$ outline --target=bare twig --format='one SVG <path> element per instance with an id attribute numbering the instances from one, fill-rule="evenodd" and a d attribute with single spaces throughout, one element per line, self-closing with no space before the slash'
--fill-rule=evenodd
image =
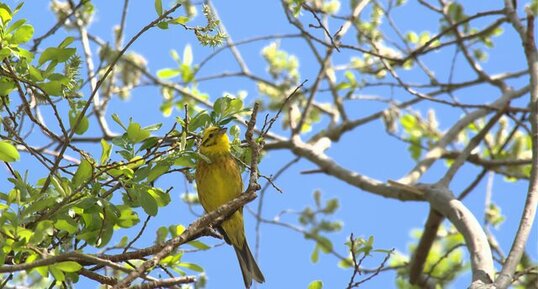
<path id="1" fill-rule="evenodd" d="M 305 3 L 303 3 L 302 6 L 305 10 L 309 11 L 314 17 L 318 23 L 317 25 L 312 24 L 308 25 L 313 28 L 321 28 L 325 33 L 325 34 L 329 39 L 333 47 L 339 52 L 338 44 L 333 38 L 333 37 L 327 28 L 312 7 Z M 338 32 L 334 34 L 337 36 Z"/>
<path id="2" fill-rule="evenodd" d="M 36 51 L 41 42 L 52 35 L 60 28 L 64 25 L 65 21 L 71 17 L 83 6 L 87 3 L 91 1 L 89 0 L 81 0 L 76 6 L 71 9 L 70 13 L 65 16 L 57 21 L 57 23 L 49 30 L 44 34 L 43 35 L 38 37 L 33 40 L 34 43 L 30 51 Z"/>
<path id="3" fill-rule="evenodd" d="M 293 90 L 283 102 L 280 107 L 276 114 L 270 119 L 269 120 L 264 122 L 263 126 L 260 133 L 260 136 L 264 137 L 271 130 L 272 126 L 279 117 L 283 109 L 286 105 L 292 98 L 304 85 L 308 80 L 306 78 L 304 81 Z"/>
<path id="4" fill-rule="evenodd" d="M 132 241 L 128 243 L 125 247 L 123 251 L 123 253 L 127 252 L 131 247 L 142 235 L 151 217 L 152 216 L 148 215 L 145 220 L 142 227 L 137 234 L 132 240 Z"/>
<path id="5" fill-rule="evenodd" d="M 262 211 L 264 202 L 265 192 L 272 184 L 268 182 L 268 183 L 264 185 L 260 192 L 258 206 L 255 215 L 257 216 L 255 230 L 256 234 L 255 249 L 255 256 L 257 259 L 259 255 L 259 251 L 261 240 L 261 236 L 260 232 L 261 222 Z M 274 181 L 288 169 L 294 164 L 300 160 L 300 157 L 297 157 L 287 163 L 281 168 L 272 176 L 271 175 L 271 180 Z"/>

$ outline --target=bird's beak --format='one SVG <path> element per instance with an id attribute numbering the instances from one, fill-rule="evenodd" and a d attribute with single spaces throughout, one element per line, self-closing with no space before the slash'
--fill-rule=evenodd
<path id="1" fill-rule="evenodd" d="M 221 135 L 226 133 L 227 132 L 227 128 L 223 127 L 219 128 L 218 134 L 219 133 Z"/>

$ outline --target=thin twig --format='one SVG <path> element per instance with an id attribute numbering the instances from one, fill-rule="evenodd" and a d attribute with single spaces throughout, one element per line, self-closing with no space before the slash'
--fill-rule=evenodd
<path id="1" fill-rule="evenodd" d="M 308 80 L 309 79 L 306 79 L 292 91 L 280 106 L 279 109 L 275 115 L 269 120 L 264 122 L 263 126 L 261 130 L 260 136 L 264 137 L 271 130 L 272 126 L 279 117 L 283 109 L 286 105 L 292 98 L 304 85 Z"/>
<path id="2" fill-rule="evenodd" d="M 142 235 L 151 217 L 152 216 L 148 215 L 145 220 L 142 227 L 137 234 L 133 240 L 127 244 L 128 245 L 124 248 L 123 253 L 127 252 L 131 247 Z"/>
<path id="3" fill-rule="evenodd" d="M 333 37 L 325 25 L 324 25 L 314 9 L 305 3 L 303 3 L 302 6 L 303 8 L 311 13 L 317 21 L 319 25 L 310 24 L 309 26 L 313 28 L 321 28 L 325 33 L 325 34 L 329 39 L 333 47 L 339 52 L 340 52 L 338 45 L 333 38 Z M 337 35 L 340 30 L 334 34 Z"/>

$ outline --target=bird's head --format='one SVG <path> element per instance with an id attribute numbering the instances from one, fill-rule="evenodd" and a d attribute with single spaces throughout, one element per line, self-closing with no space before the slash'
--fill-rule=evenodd
<path id="1" fill-rule="evenodd" d="M 203 154 L 215 154 L 226 153 L 230 152 L 230 143 L 228 137 L 226 133 L 227 129 L 222 127 L 210 126 L 203 131 L 201 144 L 200 147 L 200 152 Z"/>

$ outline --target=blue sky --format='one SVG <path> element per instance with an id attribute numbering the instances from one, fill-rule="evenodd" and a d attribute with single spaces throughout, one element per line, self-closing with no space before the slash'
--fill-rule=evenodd
<path id="1" fill-rule="evenodd" d="M 322 174 L 302 175 L 302 171 L 317 168 L 312 164 L 302 159 L 276 182 L 284 194 L 269 189 L 265 195 L 264 217 L 271 219 L 283 210 L 290 209 L 297 211 L 313 204 L 312 193 L 320 189 L 323 199 L 339 197 L 341 207 L 332 218 L 344 222 L 343 230 L 330 235 L 336 250 L 346 256 L 344 243 L 351 233 L 361 237 L 375 236 L 375 247 L 406 252 L 412 240 L 411 229 L 420 228 L 428 213 L 428 203 L 394 201 L 372 195 Z M 345 288 L 352 272 L 336 267 L 338 260 L 329 255 L 321 255 L 318 264 L 311 264 L 310 256 L 314 243 L 285 228 L 263 224 L 261 228 L 260 258 L 259 263 L 267 282 L 258 288 L 305 288 L 313 280 L 322 279 L 326 288 Z M 407 145 L 386 135 L 382 122 L 375 121 L 352 132 L 333 145 L 326 153 L 345 167 L 380 180 L 397 179 L 405 174 L 415 163 L 407 152 Z M 263 35 L 295 33 L 294 29 L 286 20 L 279 1 L 265 0 L 256 1 L 239 0 L 235 1 L 213 1 L 220 17 L 232 38 L 237 41 Z M 134 44 L 131 50 L 143 54 L 152 73 L 175 64 L 169 53 L 172 48 L 181 54 L 186 44 L 192 44 L 195 64 L 216 49 L 199 46 L 193 34 L 178 27 L 165 30 L 152 28 Z M 184 260 L 202 265 L 209 277 L 207 288 L 242 288 L 242 281 L 233 250 L 227 246 L 220 246 L 211 250 L 185 254 Z M 162 97 L 156 88 L 142 87 L 134 90 L 131 98 L 127 101 L 113 100 L 108 110 L 126 120 L 131 116 L 144 125 L 163 122 L 162 133 L 172 125 L 174 117 L 164 118 L 159 111 Z M 493 200 L 509 215 L 496 234 L 502 247 L 508 253 L 528 187 L 524 182 L 506 183 L 500 175 L 493 178 Z M 136 247 L 150 245 L 156 236 L 152 233 L 157 227 L 181 223 L 187 225 L 195 218 L 179 198 L 186 190 L 193 192 L 193 185 L 186 185 L 180 174 L 168 174 L 156 184 L 164 188 L 175 187 L 171 192 L 172 203 L 159 211 L 159 216 L 151 220 L 145 234 Z M 505 32 L 496 42 L 496 46 L 483 66 L 490 73 L 519 70 L 525 67 L 520 41 L 511 30 L 505 28 Z M 123 1 L 99 1 L 94 1 L 98 13 L 88 31 L 108 41 L 112 41 L 112 27 L 119 22 Z M 221 80 L 201 82 L 197 87 L 215 99 L 227 92 L 234 93 L 245 89 L 248 93 L 247 104 L 259 97 L 254 83 L 240 78 L 227 78 Z M 46 32 L 56 21 L 48 9 L 49 1 L 28 1 L 24 6 L 18 17 L 28 18 L 38 37 Z M 152 1 L 130 1 L 126 27 L 126 40 L 156 17 Z M 417 21 L 413 14 L 418 8 L 416 3 L 408 3 L 409 7 L 395 17 L 402 31 L 412 30 L 436 32 L 438 24 L 432 14 L 420 14 L 421 21 Z M 318 68 L 311 55 L 307 54 L 304 43 L 295 39 L 280 40 L 282 49 L 299 56 L 301 79 L 314 80 Z M 253 72 L 269 78 L 260 50 L 270 42 L 264 41 L 243 46 L 238 49 Z M 198 73 L 199 77 L 238 71 L 238 67 L 228 50 L 217 56 Z M 270 175 L 295 157 L 288 152 L 276 151 L 266 155 L 261 164 L 262 173 Z M 462 115 L 460 111 L 450 110 L 428 102 L 415 107 L 424 114 L 430 108 L 438 109 L 438 116 L 441 128 L 445 129 Z M 454 51 L 449 49 L 449 53 L 432 53 L 424 59 L 443 81 L 448 77 L 449 63 L 447 59 Z M 484 209 L 485 180 L 464 202 L 481 220 Z M 354 102 L 346 106 L 351 118 L 358 118 L 383 108 L 383 103 Z M 470 102 L 481 103 L 498 97 L 496 90 L 484 87 L 466 91 L 461 97 Z M 457 193 L 463 189 L 480 169 L 466 165 L 459 173 L 452 189 Z M 394 273 L 383 273 L 360 288 L 394 288 Z M 422 181 L 435 181 L 447 170 L 443 162 L 438 162 Z M 246 213 L 246 229 L 251 249 L 255 247 L 254 217 Z M 43 44 L 41 48 L 54 45 L 66 36 L 75 33 L 61 30 Z M 538 258 L 537 230 L 535 225 L 529 243 L 529 253 Z M 455 79 L 468 79 L 471 72 L 463 63 L 457 63 Z M 334 63 L 345 63 L 355 53 L 344 50 L 334 56 Z M 378 88 L 365 90 L 365 94 L 384 96 L 390 95 L 390 89 Z M 412 72 L 401 72 L 410 81 L 424 81 L 424 75 Z M 125 235 L 134 235 L 139 227 L 119 232 L 111 243 Z M 46 173 L 40 168 L 32 168 L 31 179 L 38 179 Z M 23 160 L 14 166 L 20 169 L 29 169 L 28 158 L 23 156 Z M 366 262 L 368 267 L 375 267 L 384 256 L 380 255 Z M 296 215 L 287 214 L 281 220 L 297 224 Z M 467 275 L 452 288 L 460 288 L 471 279 Z M 468 13 L 485 9 L 472 2 Z M 88 146 L 84 148 L 98 155 L 100 146 Z M 98 133 L 97 124 L 91 121 L 90 132 Z M 219 240 L 204 238 L 204 243 L 219 244 Z M 109 119 L 112 130 L 119 133 L 120 128 Z M 342 2 L 342 11 L 349 11 L 347 0 Z M 520 86 L 526 79 L 513 80 L 513 85 Z M 397 92 L 394 97 L 400 99 L 410 96 Z M 2 168 L 0 177 L 4 178 L 8 172 Z M 307 15 L 303 15 L 306 24 L 312 21 Z M 277 124 L 275 130 L 287 135 Z M 501 0 L 490 5 L 501 7 Z M 5 1 L 13 6 L 20 1 Z M 255 209 L 257 205 L 256 201 L 248 206 Z M 5 184 L 0 184 L 0 190 L 6 189 Z M 203 213 L 198 206 L 196 212 Z M 173 116 L 181 115 L 176 111 Z"/>

